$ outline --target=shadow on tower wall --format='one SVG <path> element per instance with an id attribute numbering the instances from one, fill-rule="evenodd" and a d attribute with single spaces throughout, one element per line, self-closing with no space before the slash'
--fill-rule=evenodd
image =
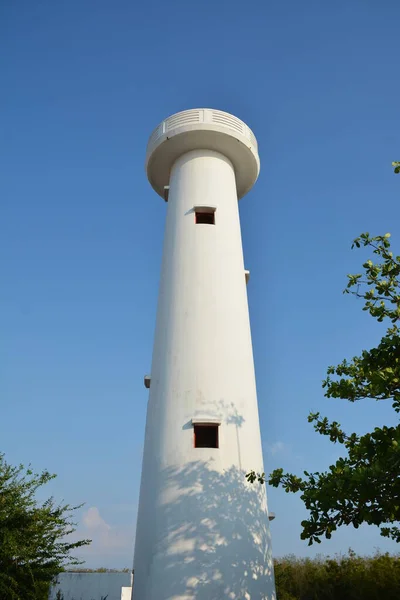
<path id="1" fill-rule="evenodd" d="M 159 493 L 151 496 L 159 499 L 157 504 L 153 503 L 146 506 L 143 526 L 148 527 L 147 548 L 138 549 L 134 595 L 135 600 L 217 600 L 221 599 L 250 600 L 275 600 L 275 592 L 269 526 L 265 505 L 265 488 L 258 485 L 251 485 L 246 482 L 244 471 L 233 466 L 222 474 L 213 469 L 213 460 L 207 462 L 195 461 L 178 468 L 167 468 L 153 485 L 159 488 Z M 154 550 L 151 557 L 146 550 Z"/>

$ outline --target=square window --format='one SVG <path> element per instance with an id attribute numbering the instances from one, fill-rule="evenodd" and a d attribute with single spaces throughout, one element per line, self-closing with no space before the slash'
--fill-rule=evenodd
<path id="1" fill-rule="evenodd" d="M 194 448 L 218 448 L 219 444 L 218 425 L 194 425 Z"/>
<path id="2" fill-rule="evenodd" d="M 204 224 L 215 225 L 215 212 L 213 211 L 205 212 L 201 211 L 196 211 L 195 214 L 195 220 L 196 224 Z"/>

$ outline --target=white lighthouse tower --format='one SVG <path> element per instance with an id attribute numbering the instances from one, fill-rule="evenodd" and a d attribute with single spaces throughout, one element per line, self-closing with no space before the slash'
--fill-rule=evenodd
<path id="1" fill-rule="evenodd" d="M 168 204 L 151 374 L 144 379 L 150 389 L 148 406 L 134 562 L 133 599 L 138 600 L 273 600 L 275 595 L 265 486 L 247 484 L 245 473 L 252 469 L 263 471 L 263 464 L 246 286 L 249 274 L 244 267 L 238 206 L 238 200 L 251 189 L 259 174 L 257 141 L 248 126 L 236 117 L 218 110 L 194 109 L 178 113 L 163 121 L 151 135 L 147 149 L 146 166 L 148 178 L 153 188 Z"/>

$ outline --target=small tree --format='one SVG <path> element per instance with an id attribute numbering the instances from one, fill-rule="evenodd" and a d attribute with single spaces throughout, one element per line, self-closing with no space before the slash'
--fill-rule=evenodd
<path id="1" fill-rule="evenodd" d="M 360 436 L 355 433 L 347 435 L 336 421 L 330 422 L 316 413 L 311 413 L 308 418 L 318 433 L 329 437 L 332 442 L 341 444 L 347 452 L 346 456 L 337 460 L 325 473 L 311 473 L 304 471 L 304 479 L 277 469 L 269 476 L 268 483 L 275 487 L 282 486 L 286 492 L 301 492 L 301 498 L 310 514 L 308 519 L 302 522 L 303 530 L 300 538 L 308 540 L 310 545 L 324 536 L 329 539 L 338 526 L 351 524 L 357 529 L 362 522 L 380 526 L 382 535 L 400 542 L 400 434 L 400 426 L 376 428 L 370 433 Z M 327 376 L 323 384 L 326 397 L 344 399 L 353 402 L 363 399 L 391 402 L 395 412 L 400 413 L 400 331 L 398 325 L 400 317 L 400 256 L 394 256 L 390 249 L 390 234 L 374 237 L 365 233 L 353 241 L 353 247 L 359 248 L 363 246 L 372 249 L 377 261 L 367 260 L 363 265 L 364 273 L 348 276 L 348 283 L 344 293 L 350 293 L 365 301 L 363 309 L 380 322 L 389 321 L 389 326 L 377 347 L 362 351 L 361 355 L 328 368 Z M 265 475 L 252 471 L 246 475 L 249 481 L 265 482 Z"/>
<path id="2" fill-rule="evenodd" d="M 82 540 L 75 542 L 67 542 L 67 536 L 75 531 L 75 524 L 72 520 L 72 513 L 81 506 L 57 505 L 52 497 L 41 504 L 35 499 L 36 491 L 56 476 L 46 471 L 36 474 L 22 466 L 16 467 L 10 466 L 5 460 L 4 455 L 0 453 L 0 600 L 47 600 L 49 587 L 56 575 L 63 571 L 66 564 L 81 564 L 71 553 L 77 548 L 89 544 L 91 540 Z"/>

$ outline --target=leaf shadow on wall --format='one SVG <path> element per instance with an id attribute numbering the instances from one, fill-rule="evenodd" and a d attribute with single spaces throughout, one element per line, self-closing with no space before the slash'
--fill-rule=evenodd
<path id="1" fill-rule="evenodd" d="M 153 498 L 160 498 L 158 503 L 148 503 L 143 527 L 148 526 L 146 544 L 155 549 L 151 571 L 158 574 L 158 582 L 149 576 L 146 589 L 137 589 L 136 600 L 140 597 L 207 600 L 227 599 L 244 600 L 275 600 L 273 570 L 268 519 L 262 501 L 265 487 L 247 484 L 243 470 L 233 467 L 223 473 L 213 470 L 213 460 L 207 462 L 195 461 L 179 468 L 166 468 L 154 485 L 159 488 L 159 494 L 152 494 Z"/>

